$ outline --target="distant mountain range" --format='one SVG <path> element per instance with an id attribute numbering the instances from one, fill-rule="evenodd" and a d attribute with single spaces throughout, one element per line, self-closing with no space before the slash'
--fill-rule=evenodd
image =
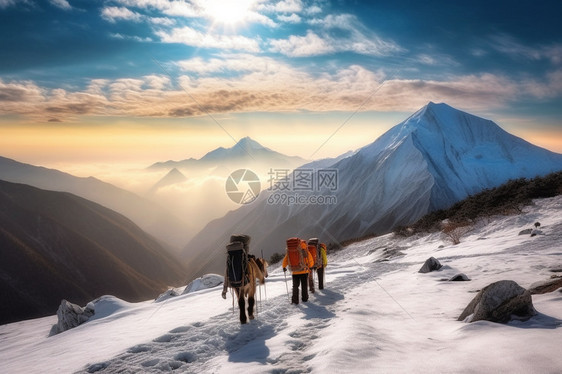
<path id="1" fill-rule="evenodd" d="M 158 175 L 158 179 L 147 189 L 146 197 L 164 207 L 179 217 L 183 217 L 189 224 L 187 232 L 190 239 L 210 221 L 223 216 L 229 211 L 236 208 L 235 204 L 230 200 L 225 191 L 225 182 L 230 174 L 239 169 L 249 169 L 261 176 L 265 180 L 269 171 L 280 169 L 291 171 L 305 163 L 304 159 L 294 156 L 288 156 L 265 147 L 249 137 L 244 137 L 233 146 L 229 148 L 220 147 L 208 153 L 200 159 L 188 159 L 180 161 L 157 162 L 146 169 L 151 175 Z M 188 243 L 187 238 L 182 245 Z"/>
<path id="2" fill-rule="evenodd" d="M 244 137 L 237 142 L 233 147 L 229 148 L 220 147 L 214 150 L 209 152 L 199 159 L 191 158 L 179 161 L 174 161 L 158 162 L 150 166 L 148 170 L 156 170 L 161 169 L 170 170 L 174 168 L 181 169 L 191 169 L 204 168 L 208 170 L 214 167 L 240 168 L 240 167 L 252 169 L 257 167 L 265 166 L 274 168 L 279 167 L 285 167 L 293 169 L 307 162 L 298 156 L 289 156 L 272 150 L 263 146 L 249 137 Z"/>
<path id="3" fill-rule="evenodd" d="M 190 241 L 184 250 L 184 258 L 199 254 L 193 275 L 210 271 L 222 272 L 224 265 L 224 247 L 232 233 L 244 233 L 252 236 L 251 248 L 259 255 L 262 250 L 267 257 L 275 252 L 284 252 L 285 239 L 294 236 L 305 238 L 317 237 L 326 242 L 335 242 L 368 234 L 382 234 L 390 231 L 395 227 L 412 223 L 430 211 L 447 207 L 471 194 L 500 185 L 510 179 L 540 176 L 562 169 L 562 156 L 531 144 L 506 132 L 493 122 L 455 109 L 445 104 L 430 103 L 391 129 L 373 143 L 330 165 L 310 163 L 306 167 L 313 170 L 312 180 L 318 181 L 320 169 L 329 168 L 337 172 L 337 185 L 335 189 L 324 188 L 312 191 L 264 191 L 254 203 L 241 207 L 210 223 Z M 298 195 L 304 198 L 304 203 L 289 204 L 278 199 L 283 193 L 288 196 Z M 310 203 L 310 199 L 317 196 L 334 198 L 330 204 Z M 294 173 L 288 183 L 293 186 L 298 174 Z"/>
<path id="4" fill-rule="evenodd" d="M 162 188 L 187 181 L 188 179 L 184 174 L 174 167 L 162 178 L 155 184 L 151 188 L 148 193 L 150 195 L 155 193 L 161 188 Z"/>
<path id="5" fill-rule="evenodd" d="M 92 177 L 85 178 L 79 177 L 53 169 L 35 166 L 19 162 L 8 158 L 0 157 L 0 179 L 11 182 L 26 184 L 43 189 L 56 191 L 69 192 L 100 204 L 116 211 L 126 216 L 132 220 L 144 230 L 164 243 L 169 244 L 173 247 L 180 248 L 184 246 L 189 237 L 186 232 L 186 223 L 181 220 L 168 211 L 152 201 Z"/>
<path id="6" fill-rule="evenodd" d="M 140 301 L 155 297 L 170 286 L 185 284 L 186 277 L 185 270 L 154 238 L 144 232 L 129 219 L 100 205 L 69 193 L 48 191 L 26 185 L 0 181 L 0 292 L 2 299 L 0 310 L 0 324 L 54 314 L 63 298 L 82 306 L 101 295 L 111 294 L 130 301 Z"/>

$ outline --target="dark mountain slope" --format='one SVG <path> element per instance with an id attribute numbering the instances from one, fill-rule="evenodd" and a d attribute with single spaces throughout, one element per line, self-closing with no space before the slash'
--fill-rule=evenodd
<path id="1" fill-rule="evenodd" d="M 54 169 L 45 168 L 19 162 L 8 158 L 0 157 L 0 179 L 10 182 L 27 184 L 38 188 L 56 191 L 69 192 L 100 204 L 124 215 L 131 219 L 144 230 L 152 235 L 162 242 L 176 246 L 184 245 L 186 238 L 186 224 L 163 208 L 156 204 L 131 192 L 122 189 L 93 177 L 82 178 Z"/>
<path id="2" fill-rule="evenodd" d="M 146 300 L 153 297 L 171 285 L 179 285 L 184 279 L 184 270 L 155 239 L 144 232 L 131 221 L 123 216 L 102 206 L 69 193 L 47 191 L 24 185 L 0 181 L 0 290 L 3 297 L 0 315 L 0 323 L 54 314 L 62 298 L 82 305 L 104 294 L 111 294 L 130 301 Z"/>

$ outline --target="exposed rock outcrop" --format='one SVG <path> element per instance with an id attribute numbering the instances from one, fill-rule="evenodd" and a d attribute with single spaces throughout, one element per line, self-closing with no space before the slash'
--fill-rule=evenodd
<path id="1" fill-rule="evenodd" d="M 449 279 L 447 280 L 450 281 L 470 281 L 470 280 L 467 275 L 463 273 L 460 273 L 455 275 Z"/>
<path id="2" fill-rule="evenodd" d="M 58 322 L 51 328 L 50 336 L 60 333 L 75 327 L 89 320 L 90 317 L 94 315 L 94 307 L 92 303 L 83 308 L 66 300 L 62 300 L 57 312 Z"/>
<path id="3" fill-rule="evenodd" d="M 562 287 L 562 277 L 554 275 L 550 279 L 533 283 L 529 288 L 530 294 L 541 294 L 553 292 Z"/>
<path id="4" fill-rule="evenodd" d="M 441 263 L 436 259 L 433 257 L 431 257 L 425 261 L 424 265 L 420 268 L 419 273 L 428 273 L 433 271 L 438 270 L 442 267 Z"/>
<path id="5" fill-rule="evenodd" d="M 482 320 L 486 320 L 494 322 L 507 323 L 512 319 L 527 320 L 537 313 L 533 306 L 530 292 L 513 281 L 507 280 L 503 280 L 491 284 L 482 289 L 469 304 L 458 318 L 459 321 L 472 322 Z"/>

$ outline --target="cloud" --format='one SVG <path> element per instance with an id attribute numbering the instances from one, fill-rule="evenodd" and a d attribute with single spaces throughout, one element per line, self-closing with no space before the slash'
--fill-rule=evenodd
<path id="1" fill-rule="evenodd" d="M 392 41 L 383 39 L 365 27 L 355 16 L 347 14 L 343 14 L 334 16 L 330 15 L 322 19 L 313 19 L 308 21 L 309 25 L 316 29 L 316 31 L 309 29 L 305 36 L 292 35 L 285 39 L 269 39 L 270 51 L 280 53 L 290 57 L 302 57 L 322 55 L 343 52 L 351 52 L 363 55 L 376 56 L 385 56 L 405 51 L 405 50 Z"/>
<path id="2" fill-rule="evenodd" d="M 27 1 L 23 0 L 24 1 L 12 0 L 0 0 L 0 8 L 6 8 L 10 6 L 14 5 L 19 2 L 27 3 Z"/>
<path id="3" fill-rule="evenodd" d="M 430 101 L 443 102 L 469 109 L 482 109 L 499 108 L 515 100 L 548 100 L 562 96 L 562 69 L 547 73 L 540 79 L 517 81 L 501 75 L 490 74 L 447 76 L 440 80 L 414 80 L 389 78 L 380 71 L 372 71 L 358 65 L 352 65 L 333 71 L 306 71 L 270 57 L 241 53 L 222 53 L 208 58 L 198 57 L 177 62 L 169 66 L 180 68 L 180 76 L 173 82 L 169 76 L 154 74 L 138 78 L 104 79 L 92 80 L 84 90 L 74 91 L 44 88 L 30 81 L 0 81 L 0 113 L 21 115 L 43 123 L 50 120 L 65 121 L 78 121 L 81 116 L 167 117 L 186 117 L 235 112 L 289 112 L 308 111 L 319 112 L 371 110 L 412 111 Z"/>
<path id="4" fill-rule="evenodd" d="M 135 36 L 131 36 L 123 35 L 119 33 L 113 33 L 115 34 L 110 34 L 110 36 L 117 39 L 128 40 L 133 40 L 139 42 L 152 42 L 153 40 L 149 37 L 141 38 L 143 37 Z"/>
<path id="5" fill-rule="evenodd" d="M 72 9 L 71 5 L 69 4 L 67 0 L 50 0 L 51 4 L 52 4 L 55 6 L 65 10 L 69 10 Z"/>
<path id="6" fill-rule="evenodd" d="M 162 26 L 171 26 L 175 25 L 176 21 L 173 19 L 172 19 L 165 17 L 152 17 L 148 19 L 152 24 Z"/>
<path id="7" fill-rule="evenodd" d="M 266 71 L 270 72 L 279 70 L 280 65 L 275 59 L 266 57 L 261 57 L 249 54 L 228 54 L 220 54 L 215 57 L 205 58 L 197 57 L 187 60 L 179 61 L 175 63 L 182 71 L 194 73 L 201 75 L 207 75 L 215 73 L 224 73 L 228 72 L 235 73 L 242 73 Z"/>
<path id="8" fill-rule="evenodd" d="M 497 51 L 507 55 L 515 59 L 522 59 L 534 61 L 545 59 L 549 60 L 552 64 L 557 65 L 562 64 L 562 44 L 543 45 L 541 46 L 529 46 L 520 42 L 515 38 L 507 34 L 491 35 L 489 44 Z"/>
<path id="9" fill-rule="evenodd" d="M 304 10 L 304 13 L 308 15 L 313 15 L 317 14 L 322 13 L 322 9 L 317 5 L 312 5 Z"/>
<path id="10" fill-rule="evenodd" d="M 293 24 L 300 23 L 301 21 L 301 17 L 294 13 L 293 13 L 289 16 L 283 15 L 279 15 L 277 18 L 279 21 L 289 23 L 295 23 Z"/>
<path id="11" fill-rule="evenodd" d="M 290 57 L 300 57 L 322 55 L 332 53 L 336 51 L 335 46 L 330 41 L 319 36 L 308 29 L 306 36 L 298 36 L 292 35 L 287 39 L 270 40 L 271 51 L 280 53 Z"/>
<path id="12" fill-rule="evenodd" d="M 125 20 L 129 21 L 138 22 L 142 21 L 143 17 L 141 14 L 132 11 L 127 8 L 123 7 L 115 7 L 107 7 L 103 8 L 101 14 L 104 19 L 110 22 L 114 23 L 118 20 Z"/>
<path id="13" fill-rule="evenodd" d="M 438 53 L 423 53 L 425 54 L 420 54 L 414 57 L 416 62 L 424 65 L 433 66 L 458 66 L 459 64 L 453 57 L 446 55 Z"/>
<path id="14" fill-rule="evenodd" d="M 169 16 L 193 18 L 201 16 L 201 9 L 199 6 L 195 5 L 190 2 L 173 0 L 174 1 L 164 0 L 116 0 L 117 3 L 129 7 L 133 7 L 141 9 L 153 9 L 161 12 Z"/>
<path id="15" fill-rule="evenodd" d="M 204 33 L 187 26 L 179 28 L 174 28 L 169 32 L 161 30 L 156 32 L 156 35 L 160 37 L 161 41 L 165 43 L 180 43 L 195 47 L 204 48 L 231 49 L 236 50 L 241 50 L 251 52 L 259 52 L 260 48 L 257 41 L 243 36 L 215 35 L 208 33 Z"/>
<path id="16" fill-rule="evenodd" d="M 269 3 L 259 6 L 260 10 L 267 12 L 290 13 L 300 13 L 303 9 L 303 2 L 300 0 L 283 0 L 277 2 L 274 4 Z"/>

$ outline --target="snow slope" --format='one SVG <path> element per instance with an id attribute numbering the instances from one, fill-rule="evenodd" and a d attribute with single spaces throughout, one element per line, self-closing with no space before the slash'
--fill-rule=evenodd
<path id="1" fill-rule="evenodd" d="M 539 314 L 525 322 L 514 322 L 504 325 L 482 321 L 470 324 L 455 320 L 478 290 L 495 281 L 506 279 L 514 280 L 524 287 L 548 278 L 562 267 L 562 196 L 538 201 L 518 216 L 497 217 L 481 223 L 456 246 L 443 241 L 438 234 L 408 238 L 395 238 L 391 234 L 357 243 L 329 256 L 326 289 L 316 292 L 306 304 L 289 305 L 284 276 L 280 269 L 271 269 L 265 288 L 261 288 L 257 319 L 240 326 L 230 298 L 224 301 L 220 295 L 221 287 L 208 288 L 171 298 L 164 302 L 149 301 L 133 304 L 107 296 L 96 305 L 96 318 L 76 328 L 52 337 L 46 337 L 56 317 L 51 317 L 0 326 L 0 373 L 30 372 L 54 373 L 95 372 L 106 373 L 167 372 L 176 368 L 178 372 L 199 373 L 364 373 L 381 372 L 404 373 L 484 373 L 559 373 L 562 369 L 562 356 L 558 353 L 562 338 L 562 294 L 560 289 L 552 293 L 533 296 L 533 303 Z M 440 271 L 426 274 L 416 272 L 430 255 L 436 257 L 444 266 Z M 534 237 L 517 235 L 521 230 L 531 228 L 536 221 L 540 221 L 542 233 Z M 443 282 L 460 271 L 472 280 L 468 282 Z"/>

